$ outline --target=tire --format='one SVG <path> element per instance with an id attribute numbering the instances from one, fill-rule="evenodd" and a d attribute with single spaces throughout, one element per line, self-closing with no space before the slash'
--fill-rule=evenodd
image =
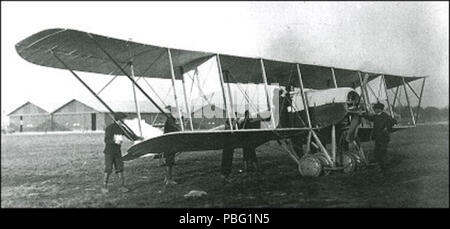
<path id="1" fill-rule="evenodd" d="M 300 159 L 300 163 L 298 167 L 300 174 L 303 176 L 317 177 L 321 175 L 323 169 L 322 168 L 321 162 L 316 157 L 309 155 L 307 156 L 305 156 Z"/>

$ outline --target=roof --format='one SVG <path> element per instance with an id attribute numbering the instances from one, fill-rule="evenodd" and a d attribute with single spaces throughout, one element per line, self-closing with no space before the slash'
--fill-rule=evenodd
<path id="1" fill-rule="evenodd" d="M 7 116 L 15 115 L 32 114 L 49 114 L 49 112 L 48 112 L 42 108 L 28 101 L 27 102 L 17 108 L 8 114 Z"/>
<path id="2" fill-rule="evenodd" d="M 136 113 L 136 106 L 134 101 L 130 100 L 128 101 L 105 101 L 111 108 L 114 111 L 132 113 Z M 160 113 L 160 111 L 150 102 L 146 100 L 144 101 L 140 101 L 138 102 L 141 114 L 142 113 Z M 96 104 L 97 110 L 104 112 L 109 112 L 100 102 L 96 101 L 97 102 Z M 168 112 L 168 110 L 164 108 L 164 106 L 159 104 L 160 107 L 166 112 Z"/>
<path id="3" fill-rule="evenodd" d="M 194 113 L 201 111 L 205 107 L 213 105 L 217 108 L 224 110 L 224 104 L 222 94 L 223 93 L 219 91 L 215 91 L 210 93 L 206 94 L 201 97 L 191 99 L 190 103 L 191 107 L 191 112 Z M 245 112 L 246 108 L 249 109 L 250 105 L 246 105 L 243 101 L 245 101 L 244 96 L 240 90 L 236 87 L 230 87 L 235 101 L 233 101 L 233 111 L 238 112 L 238 114 L 242 114 Z M 228 107 L 230 103 L 228 93 L 226 96 Z M 258 106 L 257 101 L 251 101 L 254 106 Z M 258 95 L 255 91 L 251 91 L 251 87 L 248 92 Z M 264 94 L 264 98 L 260 99 L 260 102 L 264 102 L 266 98 Z M 277 88 L 277 86 L 270 85 L 269 88 Z M 264 91 L 262 90 L 259 91 L 264 93 Z M 266 104 L 259 104 L 259 106 Z M 262 87 L 264 85 L 259 85 Z"/>
<path id="4" fill-rule="evenodd" d="M 204 108 L 207 107 L 215 106 L 215 109 L 219 109 L 225 111 L 223 107 L 223 104 L 205 104 L 205 105 L 192 111 L 192 113 L 196 113 L 203 112 Z"/>
<path id="5" fill-rule="evenodd" d="M 73 99 L 68 102 L 64 104 L 52 112 L 52 114 L 57 113 L 67 113 L 84 112 L 96 112 L 97 110 L 86 104 L 79 101 L 75 99 Z M 77 105 L 82 108 L 80 112 L 80 110 L 70 109 L 71 108 L 77 106 Z M 73 105 L 72 106 L 72 107 L 69 106 Z"/>
<path id="6" fill-rule="evenodd" d="M 52 113 L 57 113 L 63 109 L 71 104 L 78 103 L 83 105 L 87 108 L 86 112 L 89 112 L 89 108 L 91 111 L 104 112 L 109 112 L 109 110 L 101 104 L 101 102 L 95 100 L 91 101 L 82 101 L 75 99 L 73 99 L 68 102 L 64 104 L 60 107 L 53 111 Z M 117 112 L 132 113 L 136 113 L 136 109 L 134 101 L 104 101 L 113 111 Z M 149 102 L 145 101 L 139 101 L 140 111 L 142 113 L 161 113 L 154 105 Z M 164 110 L 166 109 L 161 106 Z"/>
<path id="7" fill-rule="evenodd" d="M 214 104 L 216 103 L 212 104 L 206 104 L 203 106 L 194 110 L 193 113 L 204 112 L 204 108 L 206 107 L 215 106 L 215 109 L 219 109 L 223 111 L 225 111 L 223 104 L 223 103 Z M 242 115 L 245 111 L 245 109 L 250 109 L 249 106 L 248 106 L 244 104 L 235 104 L 234 103 L 233 108 L 238 114 L 238 115 Z"/>
<path id="8" fill-rule="evenodd" d="M 65 69 L 56 56 L 67 64 L 74 70 L 111 75 L 124 75 L 103 51 L 104 49 L 130 76 L 130 69 L 128 64 L 132 59 L 136 76 L 167 79 L 171 78 L 171 69 L 168 56 L 172 55 L 175 77 L 181 79 L 182 71 L 187 72 L 197 67 L 216 55 L 216 53 L 166 48 L 117 39 L 75 30 L 65 29 L 49 29 L 37 33 L 16 44 L 16 50 L 21 57 L 30 62 L 39 65 L 56 68 Z M 253 83 L 262 83 L 262 62 L 264 65 L 268 83 L 278 83 L 285 86 L 289 84 L 299 86 L 298 65 L 300 70 L 305 88 L 321 89 L 330 88 L 330 82 L 332 78 L 332 69 L 334 69 L 338 87 L 354 87 L 354 83 L 359 83 L 359 76 L 360 70 L 355 70 L 281 61 L 264 58 L 245 57 L 220 54 L 220 62 L 225 75 L 224 82 Z M 373 73 L 360 71 L 369 74 L 371 80 L 380 75 L 385 75 L 387 88 L 398 87 L 402 82 L 402 76 L 408 82 L 419 79 L 425 76 L 403 76 L 381 73 Z"/>

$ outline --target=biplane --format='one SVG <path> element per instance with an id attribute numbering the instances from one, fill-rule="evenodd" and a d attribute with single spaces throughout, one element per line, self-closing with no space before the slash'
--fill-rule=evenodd
<path id="1" fill-rule="evenodd" d="M 367 164 L 367 157 L 360 143 L 370 140 L 371 125 L 352 115 L 356 112 L 369 112 L 375 96 L 376 100 L 386 103 L 387 112 L 393 117 L 397 115 L 394 108 L 400 99 L 402 86 L 409 110 L 409 121 L 394 126 L 394 131 L 415 127 L 419 112 L 426 76 L 405 76 L 283 61 L 276 60 L 170 48 L 144 44 L 68 29 L 49 29 L 36 33 L 16 44 L 16 50 L 23 59 L 35 64 L 48 67 L 67 70 L 113 114 L 115 113 L 94 90 L 79 77 L 79 71 L 114 76 L 108 84 L 118 76 L 126 77 L 132 82 L 138 119 L 139 112 L 135 89 L 139 90 L 149 102 L 156 106 L 162 114 L 169 118 L 169 114 L 136 82 L 140 79 L 151 78 L 167 79 L 171 81 L 178 117 L 179 131 L 148 137 L 141 141 L 137 140 L 143 135 L 123 123 L 120 124 L 130 138 L 137 141 L 127 151 L 124 160 L 133 160 L 150 153 L 220 150 L 227 146 L 238 148 L 249 146 L 259 146 L 270 141 L 276 141 L 298 165 L 299 172 L 305 176 L 317 176 L 335 171 L 350 172 Z M 209 60 L 215 60 L 218 74 L 225 113 L 224 122 L 228 122 L 228 130 L 220 126 L 209 130 L 195 130 L 185 87 L 185 74 L 194 70 Z M 265 115 L 253 129 L 239 129 L 232 121 L 237 119 L 230 84 L 239 87 L 246 84 L 256 84 L 264 87 L 267 103 L 267 110 L 256 112 L 257 117 Z M 182 82 L 186 117 L 182 117 L 182 108 L 178 103 L 175 84 L 177 80 Z M 417 109 L 414 113 L 408 94 L 408 89 L 419 99 Z M 416 93 L 410 83 L 422 79 L 420 94 Z M 378 97 L 369 85 L 376 80 L 379 80 Z M 247 93 L 240 90 L 251 108 L 252 104 Z M 277 90 L 268 90 L 274 84 L 279 85 Z"/>

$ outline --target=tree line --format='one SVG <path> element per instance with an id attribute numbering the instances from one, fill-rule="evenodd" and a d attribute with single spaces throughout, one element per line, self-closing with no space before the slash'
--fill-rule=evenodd
<path id="1" fill-rule="evenodd" d="M 445 121 L 449 121 L 449 111 L 448 106 L 447 106 L 443 108 L 439 108 L 431 106 L 423 108 L 422 107 L 417 110 L 417 106 L 413 107 L 413 111 L 414 115 L 416 115 L 418 110 L 419 114 L 418 118 L 415 122 L 422 123 L 434 122 Z M 398 106 L 393 109 L 393 110 L 396 116 L 403 119 L 404 118 L 410 118 L 410 111 L 408 106 Z"/>

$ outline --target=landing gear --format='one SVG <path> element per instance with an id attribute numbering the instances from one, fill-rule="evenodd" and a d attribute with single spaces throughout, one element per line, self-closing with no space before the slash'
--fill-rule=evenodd
<path id="1" fill-rule="evenodd" d="M 326 176 L 330 174 L 331 170 L 330 170 L 333 166 L 332 164 L 323 153 L 317 153 L 313 155 L 320 163 L 322 167 L 322 175 L 324 175 Z"/>
<path id="2" fill-rule="evenodd" d="M 321 175 L 329 175 L 332 167 L 332 164 L 323 153 L 317 153 L 315 154 L 308 154 L 301 158 L 298 167 L 299 171 L 302 176 L 308 176 L 317 177 Z"/>
<path id="3" fill-rule="evenodd" d="M 353 172 L 363 168 L 367 165 L 367 160 L 362 148 L 356 139 L 349 143 L 346 139 L 348 133 L 343 132 L 340 136 L 337 146 L 333 149 L 333 145 L 330 150 L 325 148 L 318 137 L 312 132 L 315 141 L 308 139 L 307 146 L 307 150 L 306 154 L 297 160 L 299 173 L 303 176 L 308 176 L 317 177 L 323 175 L 328 175 L 333 171 L 347 173 Z M 330 151 L 331 155 L 327 153 Z"/>
<path id="4" fill-rule="evenodd" d="M 312 176 L 316 177 L 322 175 L 329 175 L 333 167 L 333 162 L 326 149 L 322 144 L 319 138 L 312 130 L 308 137 L 307 146 L 307 151 L 305 155 L 300 159 L 299 168 L 300 174 L 303 176 Z M 314 149 L 312 151 L 316 153 L 311 153 L 310 149 Z M 311 140 L 314 139 L 315 143 Z"/>
<path id="5" fill-rule="evenodd" d="M 350 173 L 356 170 L 357 164 L 356 160 L 352 155 L 348 153 L 344 153 L 342 156 L 342 161 L 341 166 L 343 167 L 342 170 L 345 173 Z"/>
<path id="6" fill-rule="evenodd" d="M 321 175 L 322 169 L 321 161 L 312 155 L 306 155 L 300 159 L 300 162 L 298 166 L 299 171 L 302 176 L 308 176 L 317 177 Z"/>
<path id="7" fill-rule="evenodd" d="M 345 173 L 349 173 L 363 168 L 367 163 L 366 158 L 364 152 L 363 152 L 358 139 L 356 139 L 349 143 L 346 139 L 347 134 L 345 132 L 341 137 L 339 141 L 339 149 L 342 159 L 341 161 L 338 161 L 340 165 L 344 168 L 341 170 Z"/>

